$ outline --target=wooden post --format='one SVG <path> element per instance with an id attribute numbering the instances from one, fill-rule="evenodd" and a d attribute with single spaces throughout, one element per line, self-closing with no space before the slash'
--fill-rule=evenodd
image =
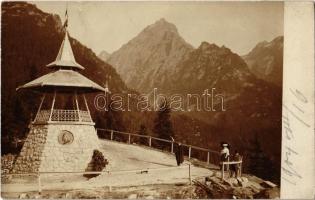
<path id="1" fill-rule="evenodd" d="M 49 123 L 51 120 L 53 111 L 55 102 L 56 94 L 56 90 L 54 90 L 54 94 L 52 104 L 51 110 L 49 118 Z"/>
<path id="2" fill-rule="evenodd" d="M 131 136 L 132 135 L 128 134 L 128 144 L 132 143 L 131 142 Z"/>
<path id="3" fill-rule="evenodd" d="M 81 119 L 79 107 L 77 96 L 77 92 L 75 89 L 75 100 L 77 111 L 78 116 L 79 120 L 79 121 L 83 121 Z"/>
<path id="4" fill-rule="evenodd" d="M 207 155 L 207 164 L 209 164 L 210 158 L 210 152 L 208 150 Z"/>
<path id="5" fill-rule="evenodd" d="M 243 160 L 241 160 L 240 169 L 240 171 L 239 174 L 240 172 L 239 176 L 242 177 L 242 166 Z"/>
<path id="6" fill-rule="evenodd" d="M 189 160 L 191 157 L 191 146 L 189 146 Z"/>
<path id="7" fill-rule="evenodd" d="M 91 119 L 92 122 L 92 120 L 90 112 L 87 101 L 85 95 L 86 94 L 83 94 L 84 102 L 85 100 L 85 105 Z"/>
<path id="8" fill-rule="evenodd" d="M 90 112 L 86 98 L 84 93 L 83 96 L 85 103 L 86 108 L 89 113 L 90 113 Z"/>
<path id="9" fill-rule="evenodd" d="M 222 180 L 224 180 L 224 162 L 222 162 Z"/>
<path id="10" fill-rule="evenodd" d="M 44 94 L 41 99 L 41 103 L 40 104 L 36 115 L 34 121 L 36 121 L 36 117 L 37 118 L 42 106 L 43 102 L 45 98 L 46 94 Z"/>
<path id="11" fill-rule="evenodd" d="M 113 140 L 113 134 L 114 134 L 113 130 L 111 130 L 111 134 L 110 139 Z"/>
<path id="12" fill-rule="evenodd" d="M 175 152 L 174 151 L 174 142 L 172 142 L 171 145 L 171 153 Z"/>
<path id="13" fill-rule="evenodd" d="M 191 164 L 189 164 L 189 180 L 190 186 L 192 184 L 191 171 Z"/>
<path id="14" fill-rule="evenodd" d="M 152 143 L 152 139 L 153 138 L 149 137 L 149 147 L 151 147 Z"/>
<path id="15" fill-rule="evenodd" d="M 227 166 L 227 170 L 229 173 L 229 165 L 228 163 Z M 229 156 L 228 158 L 228 162 L 229 164 Z"/>
<path id="16" fill-rule="evenodd" d="M 41 195 L 42 189 L 41 184 L 40 173 L 38 173 L 38 189 L 39 195 Z"/>

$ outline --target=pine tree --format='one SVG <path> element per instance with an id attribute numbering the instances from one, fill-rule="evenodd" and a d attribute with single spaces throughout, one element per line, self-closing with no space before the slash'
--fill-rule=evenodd
<path id="1" fill-rule="evenodd" d="M 147 129 L 145 125 L 143 124 L 141 124 L 140 127 L 139 132 L 138 130 L 139 135 L 148 135 Z M 148 139 L 143 137 L 140 137 L 139 141 L 141 143 L 139 144 L 146 145 L 148 144 Z"/>
<path id="2" fill-rule="evenodd" d="M 250 173 L 256 175 L 261 178 L 266 179 L 273 180 L 276 172 L 275 173 L 275 168 L 271 160 L 270 159 L 262 149 L 257 134 L 252 141 L 252 147 L 250 148 L 249 159 L 248 169 Z"/>
<path id="3" fill-rule="evenodd" d="M 154 122 L 154 128 L 153 132 L 160 138 L 169 140 L 171 136 L 174 137 L 174 133 L 171 120 L 170 121 L 171 115 L 171 110 L 169 105 L 167 101 L 163 101 L 159 106 L 159 108 L 157 112 L 157 117 Z M 169 145 L 165 143 L 161 143 L 159 146 L 163 148 Z"/>

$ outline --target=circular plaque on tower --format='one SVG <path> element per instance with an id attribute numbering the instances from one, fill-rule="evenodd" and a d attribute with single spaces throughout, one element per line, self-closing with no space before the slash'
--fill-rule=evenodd
<path id="1" fill-rule="evenodd" d="M 58 141 L 59 143 L 64 145 L 67 144 L 71 144 L 73 142 L 74 138 L 73 134 L 71 132 L 64 130 L 62 130 L 58 137 Z"/>

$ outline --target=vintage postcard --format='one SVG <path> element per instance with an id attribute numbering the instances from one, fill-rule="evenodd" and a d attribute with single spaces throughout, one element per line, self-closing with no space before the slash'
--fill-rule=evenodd
<path id="1" fill-rule="evenodd" d="M 188 199 L 235 199 L 314 198 L 314 7 L 312 2 L 248 1 L 233 2 L 219 1 L 36 1 L 22 2 L 4 1 L 1 6 L 1 197 L 5 199 L 19 198 L 26 199 Z"/>

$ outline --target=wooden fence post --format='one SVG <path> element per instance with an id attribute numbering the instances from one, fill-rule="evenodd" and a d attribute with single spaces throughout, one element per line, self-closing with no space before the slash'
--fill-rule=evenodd
<path id="1" fill-rule="evenodd" d="M 111 131 L 111 135 L 110 139 L 113 140 L 113 135 L 114 133 L 112 129 Z"/>
<path id="2" fill-rule="evenodd" d="M 189 146 L 189 160 L 191 157 L 191 146 Z"/>
<path id="3" fill-rule="evenodd" d="M 172 141 L 171 146 L 171 153 L 175 152 L 174 151 L 173 147 L 174 149 L 174 143 Z"/>
<path id="4" fill-rule="evenodd" d="M 222 162 L 222 180 L 224 180 L 224 162 Z"/>
<path id="5" fill-rule="evenodd" d="M 41 184 L 40 173 L 38 173 L 38 189 L 39 195 L 41 195 L 42 189 Z"/>
<path id="6" fill-rule="evenodd" d="M 210 152 L 208 150 L 207 155 L 207 164 L 209 164 L 210 160 Z"/>
<path id="7" fill-rule="evenodd" d="M 191 164 L 189 164 L 189 180 L 190 186 L 192 184 L 191 171 Z"/>
<path id="8" fill-rule="evenodd" d="M 152 138 L 150 136 L 149 138 L 149 147 L 151 147 L 151 142 Z"/>
<path id="9" fill-rule="evenodd" d="M 240 168 L 240 172 L 239 176 L 242 177 L 242 161 L 241 159 Z"/>
<path id="10" fill-rule="evenodd" d="M 227 171 L 229 171 L 229 164 L 227 164 Z M 228 163 L 230 161 L 228 156 Z"/>

